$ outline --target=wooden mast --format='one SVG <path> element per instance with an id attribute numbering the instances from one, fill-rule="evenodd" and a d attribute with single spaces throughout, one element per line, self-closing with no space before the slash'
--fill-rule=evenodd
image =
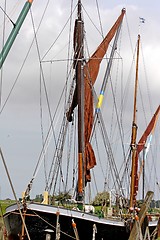
<path id="1" fill-rule="evenodd" d="M 84 26 L 81 13 L 81 0 L 79 0 L 78 3 L 78 9 L 77 30 L 77 54 L 76 52 L 77 57 L 76 62 L 77 60 L 76 71 L 77 96 L 78 108 L 78 183 L 77 200 L 79 204 L 79 209 L 83 205 L 84 187 L 84 75 L 83 70 L 84 72 L 83 61 L 84 55 L 83 51 L 84 27 Z"/>
<path id="2" fill-rule="evenodd" d="M 138 76 L 139 58 L 139 53 L 140 39 L 140 35 L 138 35 L 137 47 L 137 51 L 136 68 L 136 75 L 135 82 L 134 99 L 134 108 L 133 115 L 132 132 L 131 142 L 132 158 L 132 162 L 131 179 L 131 184 L 130 201 L 130 209 L 133 208 L 134 208 L 136 199 L 137 189 L 138 186 L 136 186 L 137 184 L 137 164 L 138 164 L 136 160 L 136 156 L 137 148 L 136 144 L 137 132 L 136 116 L 137 108 L 137 96 L 138 80 Z"/>

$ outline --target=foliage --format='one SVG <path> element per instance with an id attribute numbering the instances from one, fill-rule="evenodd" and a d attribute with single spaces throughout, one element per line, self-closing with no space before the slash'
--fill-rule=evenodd
<path id="1" fill-rule="evenodd" d="M 0 200 L 0 216 L 2 216 L 5 212 L 6 208 L 12 204 L 16 202 L 13 200 Z"/>
<path id="2" fill-rule="evenodd" d="M 63 202 L 69 199 L 71 199 L 71 195 L 67 192 L 60 192 L 59 194 L 54 196 L 54 200 L 62 203 Z"/>
<path id="3" fill-rule="evenodd" d="M 109 193 L 107 192 L 100 192 L 102 193 L 98 193 L 95 197 L 95 198 L 92 203 L 94 206 L 100 206 L 105 204 L 108 205 L 109 203 Z"/>
<path id="4" fill-rule="evenodd" d="M 42 194 L 38 194 L 38 196 L 37 194 L 34 200 L 36 202 L 42 202 L 43 200 L 43 195 Z"/>
<path id="5" fill-rule="evenodd" d="M 51 202 L 54 206 L 55 202 L 58 202 L 62 204 L 69 199 L 71 199 L 71 195 L 67 192 L 60 192 L 59 194 L 52 196 L 50 196 L 50 197 Z M 35 198 L 34 197 L 33 201 L 41 203 L 43 200 L 43 195 L 41 194 L 37 194 Z"/>

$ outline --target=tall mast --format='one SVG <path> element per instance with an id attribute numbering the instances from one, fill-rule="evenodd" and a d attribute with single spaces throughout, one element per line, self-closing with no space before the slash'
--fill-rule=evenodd
<path id="1" fill-rule="evenodd" d="M 84 52 L 83 54 L 84 48 L 83 50 L 84 32 L 84 26 L 82 18 L 81 9 L 81 0 L 79 0 L 78 3 L 78 10 L 77 29 L 77 56 L 76 77 L 77 91 L 78 111 L 78 183 L 77 200 L 80 204 L 83 203 L 84 188 L 84 75 L 83 70 L 84 72 L 83 64 Z"/>
<path id="2" fill-rule="evenodd" d="M 16 35 L 17 36 L 22 25 L 31 7 L 33 0 L 27 0 L 14 26 L 4 46 L 0 54 L 0 69 L 1 69 L 6 58 L 13 44 L 15 39 L 16 39 Z"/>
<path id="3" fill-rule="evenodd" d="M 137 179 L 137 173 L 138 167 L 136 159 L 137 145 L 136 147 L 137 129 L 136 117 L 137 107 L 137 96 L 138 80 L 138 76 L 139 58 L 139 53 L 140 39 L 140 35 L 138 35 L 137 47 L 137 51 L 136 68 L 136 75 L 135 82 L 134 99 L 134 108 L 133 115 L 132 132 L 131 142 L 132 158 L 132 162 L 131 179 L 131 184 L 130 201 L 130 208 L 133 208 L 135 205 L 136 198 L 138 186 L 136 185 L 138 184 Z"/>

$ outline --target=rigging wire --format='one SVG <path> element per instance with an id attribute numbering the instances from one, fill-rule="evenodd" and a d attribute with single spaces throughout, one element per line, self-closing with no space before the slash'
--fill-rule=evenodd
<path id="1" fill-rule="evenodd" d="M 66 192 L 67 190 L 68 181 L 69 171 L 69 165 L 70 161 L 68 160 L 70 160 L 71 150 L 69 150 L 68 154 L 66 155 L 68 155 L 67 160 L 66 178 L 65 189 L 64 191 Z M 70 44 L 71 42 L 71 36 L 72 20 L 72 14 L 70 18 L 69 31 L 69 42 Z M 68 142 L 69 140 L 70 142 L 68 148 L 69 149 L 71 149 L 72 142 L 73 138 L 73 127 L 72 128 L 71 132 L 71 136 L 70 140 L 68 138 Z M 69 43 L 68 47 L 68 60 L 70 57 L 70 50 L 71 46 Z M 65 99 L 65 104 L 66 106 L 67 96 L 67 85 L 66 83 Z M 70 12 L 73 12 L 73 0 L 71 2 L 70 10 L 71 8 Z M 69 61 L 67 61 L 67 74 L 68 76 L 69 68 Z M 73 123 L 72 121 L 72 127 L 73 125 Z M 68 81 L 68 78 L 67 79 Z"/>
<path id="2" fill-rule="evenodd" d="M 144 72 L 146 81 L 147 93 L 149 101 L 150 112 L 152 113 L 153 111 L 153 105 L 151 99 L 150 90 L 149 86 L 149 82 L 148 78 L 147 73 L 145 62 L 143 50 L 143 43 L 141 39 L 141 51 L 142 55 L 143 63 Z"/>
<path id="3" fill-rule="evenodd" d="M 127 28 L 129 39 L 130 44 L 132 53 L 133 56 L 134 53 L 133 44 L 132 43 L 130 30 L 127 16 L 127 12 L 125 15 L 125 16 Z"/>
<path id="4" fill-rule="evenodd" d="M 43 84 L 45 92 L 47 104 L 49 113 L 50 121 L 51 123 L 52 121 L 52 116 L 50 107 L 48 94 L 47 87 L 45 81 L 43 70 L 41 62 L 40 51 L 38 43 L 38 41 L 35 28 L 34 23 L 32 12 L 31 10 L 32 27 L 33 26 L 34 33 L 35 39 L 37 50 L 39 61 L 40 65 L 40 69 L 42 76 Z M 56 142 L 56 141 L 54 129 L 53 124 L 52 126 L 53 136 L 55 140 L 55 144 Z"/>
<path id="5" fill-rule="evenodd" d="M 5 11 L 6 7 L 6 0 L 5 0 L 5 9 L 3 9 L 0 5 L 0 8 L 4 14 L 9 20 L 13 25 L 14 28 L 15 26 L 15 24 L 6 12 L 6 9 Z"/>
<path id="6" fill-rule="evenodd" d="M 122 134 L 120 126 L 120 124 L 119 119 L 118 121 L 119 129 L 120 133 L 121 141 L 123 152 L 124 157 L 125 155 L 124 147 L 123 143 Z M 114 99 L 116 98 L 113 96 L 115 96 L 114 93 L 112 83 L 111 81 L 112 90 L 112 94 Z M 116 104 L 116 101 L 114 101 L 114 106 L 117 110 Z M 99 14 L 100 25 L 102 28 L 101 19 L 100 21 L 100 16 Z M 118 111 L 116 111 L 116 114 L 118 120 L 118 118 Z M 98 2 L 97 5 L 97 9 L 99 10 L 98 6 Z M 101 27 L 101 31 L 103 32 L 102 29 Z M 101 34 L 103 35 L 103 33 Z"/>
<path id="7" fill-rule="evenodd" d="M 53 177 L 54 179 L 55 175 L 54 173 L 51 178 L 51 175 L 52 171 L 58 173 L 59 170 L 55 169 L 56 170 L 52 170 L 54 164 L 55 158 L 55 157 L 58 158 L 57 161 L 56 167 L 58 163 L 59 168 L 61 169 L 61 161 L 62 155 L 61 157 L 63 145 L 63 142 L 65 138 L 65 134 L 64 133 L 64 137 L 61 143 L 58 142 L 59 140 L 57 142 L 58 145 L 57 146 L 60 144 L 62 144 L 62 145 L 57 148 L 56 148 L 55 152 L 55 156 L 54 155 L 53 160 L 51 164 L 50 171 L 48 177 L 46 189 L 47 187 L 48 191 L 50 191 L 53 183 Z M 56 109 L 52 120 L 53 122 L 58 111 L 59 106 L 66 88 L 67 80 L 66 82 L 62 92 Z M 68 125 L 67 122 L 65 114 L 62 121 L 62 123 L 61 127 L 62 131 L 66 132 L 67 126 Z M 69 99 L 68 98 L 68 103 L 70 103 L 70 99 L 72 95 L 74 90 L 73 86 L 74 80 L 73 80 L 71 85 Z M 38 167 L 38 166 L 41 161 L 41 154 L 37 163 L 37 169 Z M 61 140 L 61 137 L 62 133 L 60 129 L 60 132 L 59 139 Z M 49 135 L 50 130 L 49 128 L 48 135 Z M 59 171 L 61 171 L 61 177 L 62 175 L 62 170 Z M 50 182 L 50 184 L 49 185 L 49 180 Z M 58 177 L 57 175 L 56 179 Z M 51 179 L 52 179 L 51 182 L 50 179 Z M 37 170 L 36 171 L 37 173 Z"/>
<path id="8" fill-rule="evenodd" d="M 71 43 L 70 45 L 71 41 L 71 35 L 72 21 L 72 15 L 71 13 L 69 28 L 69 38 L 68 53 L 68 60 L 70 57 L 70 53 Z M 67 100 L 67 84 L 66 86 L 65 99 L 65 104 Z M 69 72 L 69 61 L 67 61 L 67 76 Z M 71 2 L 71 8 L 70 6 L 71 11 L 70 11 L 72 14 L 73 10 L 73 0 Z"/>
<path id="9" fill-rule="evenodd" d="M 102 24 L 100 13 L 99 8 L 98 1 L 96 0 L 96 4 L 98 15 L 100 26 L 101 31 L 98 30 L 98 29 L 92 20 L 89 16 L 87 12 L 83 6 L 83 8 L 87 15 L 93 25 L 97 30 L 103 38 L 104 39 Z M 96 135 L 96 131 L 94 132 L 97 149 L 97 151 L 99 158 L 99 160 L 101 168 L 101 169 L 104 177 L 104 172 L 102 166 L 102 162 L 101 164 L 98 148 L 98 143 Z M 95 185 L 94 183 L 96 189 L 96 193 L 98 193 L 98 187 L 96 183 L 96 177 L 95 179 L 94 168 L 92 172 L 93 173 L 93 177 L 94 181 Z M 108 60 L 107 55 L 106 53 L 106 57 L 103 58 Z M 86 44 L 88 47 L 86 37 L 85 39 Z M 90 81 L 90 87 L 91 85 L 93 89 L 93 87 L 91 83 Z M 89 49 L 88 52 L 89 54 Z M 87 59 L 86 60 L 87 62 Z"/>
<path id="10" fill-rule="evenodd" d="M 10 97 L 19 79 L 19 77 L 22 71 L 28 57 L 30 52 L 35 40 L 33 36 L 33 38 L 31 42 L 30 46 L 28 50 L 21 66 L 16 78 L 10 90 L 8 95 L 5 100 L 0 111 L 0 113 L 1 115 L 6 105 L 7 104 Z M 46 4 L 46 6 L 44 10 L 38 26 L 36 34 L 36 36 L 38 32 L 42 22 L 50 0 L 48 0 Z"/>
<path id="11" fill-rule="evenodd" d="M 153 105 L 151 99 L 150 91 L 149 87 L 149 83 L 146 69 L 144 56 L 143 49 L 143 43 L 141 39 L 141 51 L 143 66 L 145 77 L 146 86 L 147 90 L 148 102 L 149 102 L 150 112 L 153 113 Z M 153 150 L 152 145 L 150 150 L 151 152 L 151 158 L 153 163 L 151 167 L 151 170 L 149 166 L 148 167 L 149 173 L 150 173 L 148 181 L 148 186 L 149 184 L 149 179 L 151 179 L 151 175 L 153 174 L 152 172 L 153 172 L 152 170 L 154 169 L 154 175 L 155 175 L 158 180 L 157 168 L 156 165 L 155 157 L 153 153 Z M 142 105 L 143 111 L 143 115 L 145 119 L 146 126 L 147 126 L 147 122 L 146 118 L 144 102 L 142 100 L 142 92 L 140 87 L 140 93 Z M 158 142 L 158 138 L 157 140 L 155 135 L 155 142 Z M 156 185 L 156 182 L 153 184 Z M 145 162 L 148 163 L 148 162 L 149 161 Z M 157 152 L 156 150 L 155 152 Z"/>
<path id="12" fill-rule="evenodd" d="M 37 175 L 38 172 L 43 159 L 44 159 L 44 153 L 46 153 L 47 149 L 51 139 L 53 131 L 52 130 L 52 126 L 55 119 L 56 114 L 57 114 L 60 103 L 62 99 L 62 97 L 64 93 L 65 87 L 64 87 L 62 92 L 56 109 L 54 114 L 52 118 L 52 122 L 51 122 L 45 139 L 44 146 L 43 144 L 42 149 L 39 156 L 35 169 L 33 173 L 32 179 L 31 180 L 29 184 L 28 185 L 26 192 L 26 194 L 30 194 L 29 193 L 31 189 L 31 187 L 33 183 L 33 181 Z"/>
<path id="13" fill-rule="evenodd" d="M 61 167 L 62 157 L 62 153 L 61 153 L 63 150 L 63 146 L 65 137 L 66 136 L 64 136 L 62 142 L 60 143 L 61 145 L 59 146 L 59 150 L 61 150 L 61 151 L 57 157 L 58 157 L 59 167 L 59 168 Z M 58 176 L 58 170 L 55 169 L 52 174 L 51 180 L 52 178 L 52 180 L 49 187 L 49 192 L 53 184 L 53 179 L 55 176 L 55 172 L 56 174 L 56 180 Z M 69 108 L 71 103 L 70 99 L 71 101 L 71 96 L 73 96 L 73 87 L 71 87 L 68 100 L 67 105 L 69 105 Z M 53 194 L 54 194 L 56 187 L 56 182 L 55 180 Z M 74 68 L 75 67 L 78 61 L 77 59 L 76 62 L 72 63 L 74 64 Z M 52 171 L 53 162 L 52 164 L 49 175 L 50 175 L 50 174 Z M 75 81 L 75 79 L 73 78 L 72 85 Z M 63 121 L 67 122 L 66 121 L 68 122 L 68 120 L 63 119 Z M 61 131 L 60 129 L 60 135 L 61 135 L 63 130 Z M 67 135 L 66 134 L 66 130 L 64 129 L 65 130 L 64 135 Z M 68 123 L 66 123 L 66 128 L 68 125 Z M 62 123 L 62 128 L 63 126 L 63 122 Z M 62 175 L 61 173 L 61 177 L 62 179 Z M 67 117 L 65 116 L 64 116 L 65 118 Z M 59 139 L 61 139 L 60 136 Z M 66 83 L 67 85 L 67 80 Z"/>
<path id="14" fill-rule="evenodd" d="M 31 49 L 34 42 L 36 36 L 41 24 L 47 8 L 49 3 L 49 0 L 46 4 L 46 6 L 41 19 L 37 29 L 37 31 L 36 33 L 34 29 L 34 31 L 35 35 L 32 41 L 29 49 L 23 62 L 19 72 L 15 81 L 4 103 L 4 105 L 3 105 L 1 110 L 0 113 L 1 114 L 8 101 L 15 86 L 19 78 L 21 72 L 26 61 Z M 32 183 L 36 173 L 37 173 L 38 166 L 36 166 L 36 170 L 34 172 L 33 177 L 30 183 Z M 49 131 L 47 136 L 46 138 L 47 140 L 50 134 L 50 131 Z M 41 151 L 40 157 L 38 161 L 38 163 L 41 157 L 42 156 L 43 156 L 42 152 Z M 31 188 L 29 187 L 33 184 L 29 184 L 28 187 Z M 33 22 L 33 16 L 32 18 L 32 24 Z M 51 123 L 53 122 L 52 120 Z M 43 149 L 44 151 L 44 146 Z M 28 190 L 30 190 L 29 188 Z M 45 147 L 45 144 L 44 145 Z"/>
<path id="15" fill-rule="evenodd" d="M 43 116 L 42 99 L 42 76 L 40 71 L 40 119 L 41 119 L 40 123 L 41 127 L 42 141 L 42 145 L 44 145 L 45 140 L 43 128 L 43 123 L 42 118 L 43 120 L 42 116 Z M 47 183 L 47 178 L 46 163 L 46 157 L 45 153 L 43 153 L 44 159 L 44 174 L 46 185 Z M 46 6 L 42 16 L 43 16 L 41 20 L 42 23 L 42 20 L 48 7 L 50 1 L 48 0 L 46 4 Z M 34 26 L 33 24 L 34 34 L 36 38 L 36 34 L 38 33 L 38 31 L 36 32 L 34 28 Z M 40 60 L 40 56 L 39 54 L 39 58 Z M 37 41 L 36 42 L 37 44 Z M 38 47 L 37 48 L 38 50 Z"/>
<path id="16" fill-rule="evenodd" d="M 28 195 L 31 189 L 31 187 L 36 176 L 40 167 L 40 163 L 41 163 L 44 157 L 44 155 L 46 151 L 50 140 L 49 140 L 51 137 L 51 132 L 56 113 L 58 111 L 58 107 L 60 102 L 61 101 L 64 90 L 65 89 L 63 89 L 58 105 L 55 111 L 55 113 L 53 117 L 51 119 L 51 123 L 49 128 L 48 131 L 45 141 L 43 145 L 42 150 L 39 156 L 38 161 L 36 165 L 35 170 L 34 170 L 32 178 L 26 190 L 26 194 Z M 41 24 L 45 13 L 49 3 L 49 0 L 46 5 L 46 7 L 44 11 L 39 25 L 37 29 L 37 32 L 35 32 L 35 36 L 37 36 L 37 33 Z M 42 68 L 41 62 L 42 63 L 40 60 L 40 64 L 41 70 Z M 42 72 L 41 71 L 43 77 L 43 70 Z M 32 45 L 34 40 L 33 38 Z M 43 80 L 44 86 L 45 84 Z M 53 134 L 53 131 L 52 132 Z"/>
<path id="17" fill-rule="evenodd" d="M 103 38 L 104 37 L 103 34 L 97 27 L 94 23 L 92 19 L 90 17 L 86 10 L 83 6 L 82 4 L 82 6 L 84 11 L 91 22 L 95 28 L 102 37 Z"/>
<path id="18" fill-rule="evenodd" d="M 33 211 L 33 212 L 35 215 L 36 216 L 42 220 L 42 221 L 46 223 L 53 228 L 56 229 L 56 227 L 45 219 L 39 215 L 38 216 L 37 212 Z M 65 232 L 64 233 L 61 229 L 60 232 L 62 233 L 71 239 L 75 239 L 77 238 L 73 237 Z"/>
<path id="19" fill-rule="evenodd" d="M 146 116 L 145 112 L 145 108 L 144 103 L 142 99 L 142 95 L 141 86 L 139 86 L 139 91 L 141 99 L 142 107 L 143 111 L 143 115 L 145 120 L 146 126 L 147 124 Z M 155 171 L 155 175 L 157 175 L 156 172 L 157 168 L 156 170 L 155 164 L 155 160 L 153 156 L 152 155 L 153 162 L 152 167 L 153 168 L 149 170 L 150 175 L 149 178 L 151 178 L 151 175 L 153 171 L 152 170 L 154 167 Z M 150 92 L 149 89 L 148 81 L 146 81 L 148 96 L 150 109 L 150 111 L 152 107 L 151 106 L 151 99 L 149 93 Z M 141 49 L 143 60 L 143 65 L 144 63 L 144 59 L 142 47 L 142 42 L 141 44 Z M 145 75 L 146 77 L 146 68 L 144 64 Z M 147 176 L 145 177 L 146 179 L 147 182 Z M 152 154 L 153 155 L 153 151 Z M 147 80 L 147 77 L 146 78 Z M 152 149 L 151 150 L 152 152 Z"/>
<path id="20" fill-rule="evenodd" d="M 53 133 L 53 136 L 55 143 L 56 146 L 56 141 L 55 132 L 52 122 L 52 118 L 51 109 L 50 107 L 48 94 L 47 87 L 45 81 L 43 70 L 41 62 L 40 52 L 39 48 L 38 41 L 35 28 L 34 23 L 32 12 L 31 10 L 31 16 L 33 29 L 34 31 L 35 39 L 37 50 L 40 66 L 40 69 L 42 78 L 39 79 L 42 79 L 43 83 L 43 85 L 45 93 L 47 104 L 49 115 L 51 125 Z M 44 143 L 43 133 L 42 118 L 41 118 L 42 134 L 42 147 Z M 46 155 L 44 154 L 43 154 L 44 156 Z M 41 86 L 41 83 L 40 84 Z"/>
<path id="21" fill-rule="evenodd" d="M 75 132 L 74 136 L 74 140 L 73 155 L 73 170 L 72 185 L 72 189 L 76 188 L 75 187 L 75 183 L 76 177 L 74 176 L 77 176 L 77 167 L 76 154 L 77 150 L 76 152 L 76 140 L 77 132 L 76 131 L 77 127 L 77 123 L 75 119 L 76 119 L 75 114 L 74 112 L 73 117 L 73 119 L 75 123 L 74 126 L 75 124 L 75 128 L 74 132 Z"/>
<path id="22" fill-rule="evenodd" d="M 68 184 L 69 170 L 70 163 L 71 153 L 71 147 L 73 143 L 73 130 L 74 126 L 72 121 L 71 130 L 71 135 L 69 140 L 68 138 L 69 142 L 68 146 L 67 149 L 68 147 L 67 160 L 66 173 L 65 188 L 64 190 L 66 193 Z"/>
<path id="23" fill-rule="evenodd" d="M 61 174 L 62 181 L 63 183 L 62 170 L 60 165 L 60 161 L 59 163 L 59 167 Z M 56 145 L 56 141 L 55 139 L 55 143 Z M 51 49 L 50 47 L 49 51 Z M 48 51 L 47 52 L 48 54 Z M 42 57 L 42 59 L 43 59 L 43 58 Z M 43 75 L 43 72 L 42 73 Z M 56 146 L 56 148 L 57 148 L 57 147 Z M 38 165 L 37 166 L 38 168 Z M 58 174 L 58 171 L 57 172 Z"/>
<path id="24" fill-rule="evenodd" d="M 128 191 L 129 193 L 130 181 L 130 170 L 129 166 L 131 163 L 131 150 L 129 147 L 128 152 L 126 155 L 126 157 L 127 155 L 126 160 L 124 164 L 124 169 L 121 179 L 121 183 L 126 185 L 126 190 L 128 187 Z"/>
<path id="25" fill-rule="evenodd" d="M 6 19 L 7 18 L 9 22 L 10 22 L 14 25 L 12 26 L 15 26 L 15 24 L 11 17 L 12 16 L 14 11 L 15 11 L 18 6 L 19 4 L 20 6 L 20 2 L 17 2 L 14 6 L 10 13 L 8 14 L 7 15 L 6 8 L 6 1 L 8 0 L 5 0 L 4 7 L 3 8 L 0 6 L 1 9 L 4 14 L 4 18 Z M 0 27 L 4 28 L 4 24 L 5 22 L 6 25 L 5 21 L 3 21 L 4 23 L 3 23 L 1 27 L 0 25 Z"/>
<path id="26" fill-rule="evenodd" d="M 41 130 L 42 139 L 42 143 L 44 146 L 45 138 L 43 128 L 43 115 L 42 100 L 42 87 L 41 72 L 40 74 L 40 120 L 41 118 L 40 122 Z M 46 156 L 43 152 L 44 158 L 44 170 L 45 182 L 47 186 L 47 177 L 46 162 Z"/>
<path id="27" fill-rule="evenodd" d="M 43 56 L 41 60 L 42 62 L 43 60 L 47 55 L 55 44 L 59 38 L 66 27 L 68 23 L 70 20 L 70 19 L 74 12 L 76 8 L 76 6 L 73 11 L 67 20 L 65 24 L 60 32 L 54 41 L 46 52 Z"/>
<path id="28" fill-rule="evenodd" d="M 101 170 L 104 178 L 105 178 L 105 173 L 104 173 L 103 165 L 102 164 L 100 156 L 99 149 L 98 149 L 98 140 L 97 140 L 97 134 L 96 134 L 96 131 L 94 132 L 94 139 L 95 139 L 96 148 L 97 148 L 97 155 L 98 155 L 98 158 L 100 163 Z M 92 138 L 93 139 L 93 138 Z M 93 141 L 93 140 L 92 141 Z"/>
<path id="29" fill-rule="evenodd" d="M 98 192 L 98 187 L 96 178 L 95 173 L 93 168 L 92 175 L 92 176 L 94 180 L 94 186 L 96 190 L 96 194 L 98 194 L 99 190 Z"/>
<path id="30" fill-rule="evenodd" d="M 100 25 L 101 33 L 104 39 L 104 37 L 102 25 L 101 16 L 100 15 L 100 11 L 99 7 L 98 0 L 96 0 L 96 4 L 98 15 Z"/>
<path id="31" fill-rule="evenodd" d="M 118 170 L 113 156 L 112 150 L 109 139 L 107 133 L 104 122 L 102 117 L 101 110 L 100 112 L 96 114 L 96 120 L 97 118 L 96 123 L 98 119 L 98 123 L 100 123 L 100 128 L 102 135 L 102 137 L 104 141 L 104 147 L 105 147 L 109 162 L 110 162 L 110 165 L 112 177 L 114 181 L 114 186 L 118 191 L 117 186 L 120 190 L 121 187 L 122 189 L 121 182 L 119 176 Z M 117 185 L 116 187 L 115 184 L 117 181 Z"/>
<path id="32" fill-rule="evenodd" d="M 113 88 L 113 85 L 111 80 L 110 78 L 111 89 L 113 98 L 114 106 L 113 106 L 115 109 L 117 122 L 119 130 L 121 143 L 122 147 L 123 155 L 125 159 L 125 152 L 123 140 L 123 135 L 121 126 L 120 121 L 118 116 L 119 116 L 117 105 L 116 100 L 115 92 Z M 112 129 L 112 125 L 111 123 L 111 127 Z M 112 122 L 113 124 L 113 121 Z"/>
<path id="33" fill-rule="evenodd" d="M 62 121 L 62 123 L 60 129 L 59 136 L 57 142 L 57 146 L 55 150 L 54 156 L 51 164 L 50 171 L 48 177 L 48 188 L 47 188 L 50 193 L 52 187 L 54 178 L 57 179 L 59 170 L 60 170 L 61 176 L 62 178 L 62 172 L 61 168 L 62 168 L 61 164 L 62 158 L 62 154 L 64 142 L 66 135 L 67 128 L 68 126 L 68 122 L 66 118 L 66 116 L 65 112 Z M 73 87 L 71 87 L 70 94 L 71 96 L 73 93 Z M 55 180 L 54 189 L 53 193 L 54 193 L 56 185 L 56 181 Z M 61 97 L 65 91 L 65 86 L 64 88 Z M 56 111 L 54 116 L 56 116 L 57 111 Z M 70 95 L 69 98 L 68 103 L 70 100 Z M 55 167 L 53 170 L 53 166 L 55 165 Z M 74 82 L 73 80 L 72 83 Z M 58 170 L 57 168 L 58 165 Z M 60 101 L 59 102 L 60 104 Z M 58 107 L 57 108 L 58 110 Z"/>

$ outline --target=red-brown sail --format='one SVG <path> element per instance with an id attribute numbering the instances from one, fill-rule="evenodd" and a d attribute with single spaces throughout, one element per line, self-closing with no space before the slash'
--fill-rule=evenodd
<path id="1" fill-rule="evenodd" d="M 156 111 L 147 127 L 141 138 L 138 143 L 137 150 L 137 155 L 143 150 L 146 142 L 147 138 L 149 135 L 154 129 L 160 112 L 160 105 L 159 105 Z"/>
<path id="2" fill-rule="evenodd" d="M 99 70 L 100 64 L 108 48 L 108 46 L 110 42 L 114 36 L 123 19 L 125 12 L 124 8 L 121 14 L 106 36 L 92 56 L 90 58 L 84 67 L 84 76 L 85 92 L 84 90 L 85 96 L 85 101 L 84 120 L 85 118 L 84 128 L 85 134 L 84 132 L 85 138 L 85 163 L 84 161 L 85 169 L 85 178 L 86 182 L 90 181 L 91 180 L 90 173 L 90 169 L 94 167 L 96 165 L 96 161 L 93 149 L 89 141 L 92 129 L 93 121 L 93 104 L 92 87 L 94 84 L 96 80 Z M 70 108 L 68 113 L 67 114 L 68 121 L 72 121 L 72 115 L 73 111 L 77 104 L 77 89 L 76 87 L 74 94 L 73 100 Z"/>
<path id="3" fill-rule="evenodd" d="M 137 145 L 136 157 L 136 161 L 137 171 L 138 169 L 138 161 L 139 153 L 143 150 L 146 145 L 146 142 L 149 135 L 153 132 L 159 115 L 160 111 L 160 105 L 159 105 L 156 111 L 151 120 L 142 136 L 139 141 Z M 139 176 L 138 172 L 135 176 L 135 184 L 134 197 L 136 197 L 138 189 L 138 184 Z"/>

